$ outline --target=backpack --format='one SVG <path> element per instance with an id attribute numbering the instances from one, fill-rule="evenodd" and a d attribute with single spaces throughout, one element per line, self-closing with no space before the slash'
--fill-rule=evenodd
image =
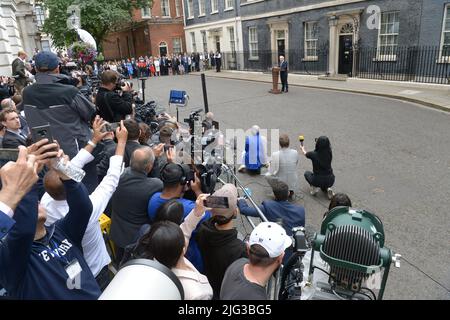
<path id="1" fill-rule="evenodd" d="M 119 269 L 126 263 L 131 260 L 136 259 L 142 258 L 144 253 L 144 250 L 141 245 L 141 241 L 142 237 L 150 231 L 151 226 L 148 224 L 144 224 L 140 229 L 137 235 L 137 237 L 136 241 L 131 244 L 127 245 L 124 249 L 124 253 L 120 262 L 119 263 Z"/>

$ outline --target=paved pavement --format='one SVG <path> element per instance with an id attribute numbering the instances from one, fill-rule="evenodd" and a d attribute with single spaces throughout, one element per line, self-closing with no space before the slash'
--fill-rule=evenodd
<path id="1" fill-rule="evenodd" d="M 385 81 L 353 78 L 349 78 L 345 81 L 325 80 L 316 76 L 293 74 L 289 74 L 288 82 L 290 86 L 298 86 L 312 88 L 318 88 L 342 91 L 343 92 L 362 93 L 379 96 L 389 97 L 417 103 L 430 107 L 450 112 L 450 85 L 441 85 L 391 81 Z M 272 78 L 271 74 L 259 72 L 229 71 L 221 71 L 219 74 L 214 71 L 206 71 L 205 74 L 209 77 L 214 77 L 255 81 L 268 83 L 272 83 Z M 193 75 L 199 75 L 199 73 L 193 73 Z"/>
<path id="2" fill-rule="evenodd" d="M 369 210 L 377 214 L 384 223 L 386 235 L 386 246 L 403 255 L 404 260 L 400 269 L 392 268 L 385 293 L 385 299 L 450 299 L 450 257 L 449 242 L 450 216 L 449 212 L 450 196 L 450 113 L 423 107 L 417 104 L 382 97 L 292 86 L 288 94 L 274 95 L 268 93 L 269 84 L 252 81 L 240 81 L 207 77 L 207 84 L 210 109 L 221 124 L 221 128 L 240 128 L 247 129 L 256 123 L 262 128 L 277 129 L 290 135 L 292 145 L 297 146 L 296 139 L 300 133 L 306 137 L 305 146 L 310 151 L 314 146 L 314 136 L 329 135 L 333 148 L 333 166 L 336 177 L 335 191 L 349 194 L 354 206 Z M 188 108 L 180 110 L 180 119 L 187 117 L 189 111 L 203 106 L 200 76 L 183 76 L 152 78 L 147 81 L 146 95 L 167 106 L 170 89 L 186 90 L 191 98 Z M 305 206 L 307 214 L 307 225 L 318 228 L 329 202 L 323 194 L 313 197 L 307 193 L 307 185 L 301 174 L 306 170 L 312 170 L 310 161 L 302 157 L 299 167 L 300 185 L 297 201 Z M 261 201 L 271 196 L 270 189 L 262 176 L 239 175 L 252 190 L 256 201 Z M 249 227 L 238 218 L 237 222 L 242 232 L 250 232 Z M 175 108 L 171 106 L 170 111 L 175 113 Z"/>

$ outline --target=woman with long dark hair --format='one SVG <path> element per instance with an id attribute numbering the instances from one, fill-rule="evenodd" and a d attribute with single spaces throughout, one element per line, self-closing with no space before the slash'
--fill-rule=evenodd
<path id="1" fill-rule="evenodd" d="M 325 136 L 320 136 L 316 141 L 315 150 L 310 152 L 306 151 L 303 145 L 301 147 L 303 154 L 312 161 L 313 167 L 313 172 L 307 170 L 304 174 L 304 176 L 311 188 L 310 194 L 315 196 L 320 189 L 328 194 L 328 198 L 331 199 L 334 194 L 331 188 L 334 185 L 335 179 L 331 165 L 332 159 L 332 151 L 329 139 Z"/>
<path id="2" fill-rule="evenodd" d="M 202 193 L 197 199 L 195 208 L 186 217 L 181 225 L 174 222 L 178 220 L 177 216 L 180 212 L 180 206 L 174 202 L 164 206 L 159 212 L 158 218 L 160 220 L 152 224 L 149 232 L 144 235 L 139 242 L 141 258 L 154 259 L 171 269 L 179 279 L 184 289 L 185 300 L 210 300 L 213 296 L 213 291 L 206 276 L 200 273 L 190 261 L 185 256 L 193 230 L 203 217 L 206 210 L 203 204 L 208 195 Z M 181 214 L 183 208 L 181 204 Z"/>

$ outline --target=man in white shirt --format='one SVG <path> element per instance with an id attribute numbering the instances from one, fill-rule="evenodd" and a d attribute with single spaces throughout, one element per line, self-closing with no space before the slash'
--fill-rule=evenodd
<path id="1" fill-rule="evenodd" d="M 128 133 L 121 120 L 121 125 L 116 131 L 116 136 L 118 141 L 115 155 L 110 158 L 110 165 L 107 174 L 95 190 L 90 196 L 91 201 L 93 205 L 93 209 L 86 232 L 83 238 L 82 243 L 85 259 L 97 281 L 101 289 L 104 290 L 110 281 L 109 276 L 108 266 L 111 261 L 104 242 L 99 222 L 99 218 L 104 211 L 119 182 L 122 167 L 123 159 Z M 44 178 L 44 185 L 46 192 L 42 198 L 41 203 L 45 208 L 47 212 L 47 218 L 46 225 L 50 225 L 62 218 L 68 213 L 68 206 L 62 183 L 54 172 L 50 171 Z M 100 142 L 107 133 L 102 133 L 101 129 L 105 124 L 102 119 L 97 116 L 93 125 L 94 130 L 93 141 L 89 141 L 88 145 L 83 149 L 71 160 L 72 164 L 82 168 L 86 164 L 93 160 L 92 152 L 98 142 Z"/>

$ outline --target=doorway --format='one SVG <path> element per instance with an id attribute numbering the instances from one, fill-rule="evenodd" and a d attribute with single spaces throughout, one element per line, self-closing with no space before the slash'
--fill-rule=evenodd
<path id="1" fill-rule="evenodd" d="M 160 57 L 167 56 L 167 51 L 168 51 L 167 47 L 167 43 L 165 42 L 161 42 L 159 46 Z"/>
<path id="2" fill-rule="evenodd" d="M 286 52 L 286 47 L 285 30 L 276 30 L 277 51 L 277 60 L 279 60 L 279 56 L 281 55 L 285 56 Z"/>
<path id="3" fill-rule="evenodd" d="M 220 49 L 220 36 L 215 36 L 216 50 L 218 52 L 222 51 Z"/>
<path id="4" fill-rule="evenodd" d="M 338 73 L 347 75 L 352 77 L 353 67 L 353 35 L 339 35 L 339 58 Z"/>

